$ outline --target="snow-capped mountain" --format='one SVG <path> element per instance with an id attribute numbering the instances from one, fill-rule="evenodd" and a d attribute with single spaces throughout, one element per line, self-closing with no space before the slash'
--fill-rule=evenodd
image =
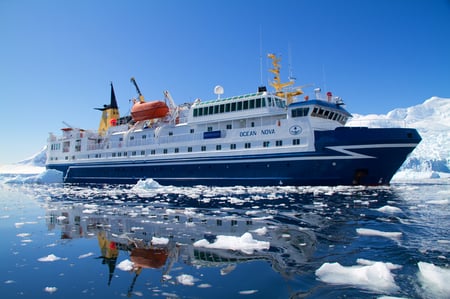
<path id="1" fill-rule="evenodd" d="M 450 174 L 450 98 L 446 98 L 432 97 L 421 104 L 407 108 L 400 108 L 392 110 L 386 115 L 360 115 L 354 114 L 348 125 L 353 126 L 386 127 L 390 127 L 399 126 L 415 128 L 418 130 L 422 138 L 421 142 L 402 166 L 401 171 L 411 171 L 427 173 L 443 173 Z"/>

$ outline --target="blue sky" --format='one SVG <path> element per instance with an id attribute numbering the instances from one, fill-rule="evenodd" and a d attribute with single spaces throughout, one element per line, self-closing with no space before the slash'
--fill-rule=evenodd
<path id="1" fill-rule="evenodd" d="M 264 1 L 212 0 L 116 1 L 0 0 L 0 96 L 2 145 L 0 149 L 0 164 L 13 163 L 31 156 L 44 146 L 49 132 L 59 133 L 64 121 L 70 125 L 96 130 L 101 112 L 93 109 L 109 102 L 110 90 L 109 83 L 113 82 L 121 114 L 129 113 L 129 100 L 137 95 L 129 79 L 134 76 L 146 100 L 163 99 L 163 90 L 169 90 L 178 104 L 198 99 L 214 99 L 213 88 L 219 84 L 225 88 L 225 96 L 254 92 L 261 83 L 260 53 L 263 53 L 263 84 L 268 86 L 270 61 L 265 56 L 271 52 L 282 56 L 282 79 L 287 79 L 290 67 L 298 85 L 312 84 L 343 98 L 350 112 L 361 114 L 384 114 L 395 108 L 416 105 L 433 96 L 450 97 L 450 0 L 316 0 L 312 1 L 292 0 Z M 313 86 L 304 90 L 311 94 Z"/>

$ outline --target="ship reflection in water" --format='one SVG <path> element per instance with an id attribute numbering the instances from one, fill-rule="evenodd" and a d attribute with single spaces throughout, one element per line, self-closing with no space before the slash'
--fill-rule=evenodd
<path id="1" fill-rule="evenodd" d="M 139 282 L 139 278 L 144 271 L 158 271 L 161 284 L 168 283 L 190 285 L 190 275 L 172 277 L 173 266 L 185 268 L 184 273 L 190 269 L 216 268 L 222 276 L 230 273 L 242 264 L 258 261 L 269 262 L 272 269 L 278 273 L 285 279 L 291 278 L 302 271 L 302 265 L 307 264 L 316 249 L 316 237 L 312 231 L 295 224 L 277 221 L 276 213 L 271 214 L 270 210 L 242 210 L 234 208 L 207 208 L 171 207 L 166 204 L 139 205 L 141 204 L 102 205 L 95 203 L 64 201 L 48 202 L 46 219 L 49 231 L 61 231 L 61 239 L 97 239 L 99 256 L 94 261 L 105 265 L 104 270 L 108 273 L 104 284 L 110 286 L 117 280 L 129 279 L 127 295 L 131 296 L 135 287 Z M 134 278 L 123 276 L 120 270 L 131 272 Z"/>

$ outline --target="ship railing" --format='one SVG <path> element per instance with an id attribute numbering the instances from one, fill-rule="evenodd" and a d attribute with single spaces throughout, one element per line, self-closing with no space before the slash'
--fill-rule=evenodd
<path id="1" fill-rule="evenodd" d="M 362 119 L 351 119 L 347 122 L 346 126 L 353 127 L 360 127 L 381 128 L 404 128 L 408 125 L 407 124 L 405 120 L 387 119 L 376 117 L 372 118 Z"/>

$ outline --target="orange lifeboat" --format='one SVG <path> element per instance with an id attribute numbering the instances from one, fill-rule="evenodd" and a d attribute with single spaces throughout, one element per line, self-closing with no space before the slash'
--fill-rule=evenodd
<path id="1" fill-rule="evenodd" d="M 150 102 L 137 102 L 132 106 L 131 111 L 131 115 L 134 121 L 139 121 L 152 119 L 165 117 L 169 111 L 169 108 L 164 101 L 154 101 Z"/>

